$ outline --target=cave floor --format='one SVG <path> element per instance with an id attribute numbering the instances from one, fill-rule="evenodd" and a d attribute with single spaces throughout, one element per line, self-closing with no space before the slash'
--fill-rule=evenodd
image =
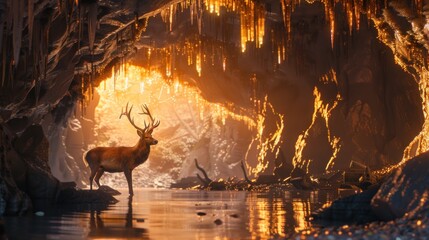
<path id="1" fill-rule="evenodd" d="M 11 239 L 118 239 L 261 239 L 270 239 L 289 235 L 297 231 L 310 230 L 314 227 L 307 219 L 311 212 L 316 210 L 326 203 L 332 201 L 335 197 L 333 191 L 282 191 L 256 192 L 232 191 L 204 191 L 161 189 L 135 189 L 135 194 L 131 201 L 128 197 L 127 189 L 118 189 L 123 193 L 115 197 L 120 201 L 116 204 L 107 206 L 86 204 L 62 206 L 46 209 L 44 216 L 4 217 L 4 222 L 7 237 Z"/>

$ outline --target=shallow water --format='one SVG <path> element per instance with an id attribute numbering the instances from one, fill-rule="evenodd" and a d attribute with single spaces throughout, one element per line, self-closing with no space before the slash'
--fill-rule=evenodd
<path id="1" fill-rule="evenodd" d="M 110 206 L 84 204 L 76 206 L 58 206 L 45 212 L 45 216 L 13 217 L 4 217 L 6 235 L 11 239 L 147 239 L 265 239 L 281 237 L 299 230 L 311 229 L 312 225 L 307 219 L 310 213 L 333 199 L 333 193 L 324 191 L 278 191 L 262 192 L 226 191 L 204 191 L 157 189 L 135 189 L 135 196 L 129 200 L 126 189 L 121 189 L 122 195 L 116 196 L 119 202 Z"/>

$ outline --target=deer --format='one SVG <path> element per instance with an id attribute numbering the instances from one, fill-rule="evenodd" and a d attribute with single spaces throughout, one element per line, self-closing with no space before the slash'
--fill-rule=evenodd
<path id="1" fill-rule="evenodd" d="M 90 183 L 90 190 L 92 190 L 93 180 L 100 187 L 99 181 L 104 172 L 114 173 L 117 172 L 124 172 L 128 185 L 129 194 L 130 196 L 134 195 L 132 183 L 132 171 L 138 166 L 146 162 L 150 153 L 150 147 L 157 144 L 159 140 L 153 139 L 152 134 L 153 130 L 159 126 L 160 122 L 159 120 L 155 120 L 148 108 L 145 104 L 141 106 L 142 112 L 140 114 L 149 116 L 150 121 L 148 125 L 144 120 L 144 128 L 138 127 L 134 122 L 134 118 L 131 118 L 131 112 L 133 108 L 133 104 L 129 109 L 127 104 L 124 111 L 124 107 L 119 117 L 126 116 L 131 125 L 137 130 L 137 133 L 140 138 L 135 146 L 131 147 L 126 147 L 122 146 L 118 147 L 97 147 L 90 150 L 85 154 L 85 159 L 91 171 L 89 179 Z"/>

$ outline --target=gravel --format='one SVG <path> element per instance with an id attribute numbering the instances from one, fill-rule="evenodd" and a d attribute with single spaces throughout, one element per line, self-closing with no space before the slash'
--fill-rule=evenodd
<path id="1" fill-rule="evenodd" d="M 402 240 L 415 239 L 429 239 L 429 211 L 424 211 L 410 219 L 407 215 L 398 219 L 386 222 L 374 222 L 363 225 L 347 225 L 332 227 L 317 228 L 312 230 L 305 230 L 288 237 L 285 239 L 325 239 L 329 240 L 334 239 L 343 239 L 347 240 L 352 239 L 361 239 L 365 240 L 374 239 Z"/>

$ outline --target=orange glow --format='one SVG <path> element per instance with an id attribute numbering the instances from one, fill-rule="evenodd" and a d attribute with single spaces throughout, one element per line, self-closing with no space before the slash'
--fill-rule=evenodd
<path id="1" fill-rule="evenodd" d="M 276 235 L 274 236 L 284 237 L 286 234 L 285 229 L 286 221 L 285 217 L 286 213 L 284 203 L 281 198 L 275 198 L 271 201 L 266 198 L 261 198 L 255 197 L 251 195 L 247 199 L 247 204 L 249 207 L 249 230 L 253 235 L 252 237 L 259 239 L 270 239 L 270 236 Z M 251 205 L 252 201 L 256 203 L 256 207 Z M 296 212 L 293 213 L 295 216 Z"/>
<path id="2" fill-rule="evenodd" d="M 168 30 L 173 31 L 174 23 L 177 14 L 185 9 L 189 9 L 190 15 L 190 21 L 193 26 L 196 19 L 199 33 L 201 36 L 203 24 L 202 22 L 203 11 L 206 10 L 208 14 L 216 15 L 216 17 L 223 17 L 221 9 L 223 9 L 227 12 L 232 12 L 239 14 L 240 24 L 240 47 L 242 52 L 246 51 L 249 43 L 253 43 L 256 48 L 261 48 L 264 42 L 264 38 L 266 34 L 266 12 L 265 5 L 257 1 L 243 0 L 200 0 L 192 1 L 176 0 L 157 11 L 152 16 L 159 14 L 165 23 Z M 330 30 L 331 47 L 334 47 L 336 35 L 336 31 L 335 8 L 340 7 L 345 10 L 349 34 L 351 35 L 354 29 L 359 30 L 361 22 L 361 17 L 364 16 L 374 21 L 378 21 L 376 16 L 387 6 L 387 2 L 381 3 L 376 1 L 348 0 L 341 1 L 337 0 L 306 0 L 307 3 L 312 4 L 317 1 L 322 3 L 324 7 L 325 18 Z M 282 18 L 287 35 L 284 39 L 273 39 L 274 44 L 272 51 L 278 52 L 277 62 L 280 63 L 286 59 L 286 53 L 291 44 L 292 34 L 291 17 L 296 8 L 304 0 L 280 0 Z M 423 0 L 413 0 L 413 4 L 417 13 L 421 14 L 423 10 Z M 268 30 L 273 32 L 273 29 Z"/>
<path id="3" fill-rule="evenodd" d="M 325 123 L 325 126 L 327 130 L 327 137 L 328 141 L 331 146 L 333 152 L 325 168 L 328 171 L 332 169 L 335 160 L 337 155 L 341 148 L 341 141 L 339 137 L 333 136 L 332 137 L 329 125 L 329 120 L 332 110 L 335 109 L 338 104 L 339 100 L 341 100 L 341 96 L 337 93 L 336 99 L 331 103 L 324 103 L 320 92 L 316 86 L 313 91 L 314 99 L 314 109 L 311 123 L 307 129 L 299 136 L 295 144 L 295 154 L 292 161 L 293 166 L 308 170 L 310 164 L 312 160 L 310 159 L 303 159 L 303 151 L 307 144 L 307 138 L 309 137 L 310 131 L 314 125 L 316 121 L 317 117 L 322 117 Z M 321 77 L 320 82 L 327 83 L 331 82 L 336 85 L 338 84 L 335 71 L 331 70 L 325 75 Z"/>
<path id="4" fill-rule="evenodd" d="M 267 97 L 262 103 L 255 105 L 255 109 L 239 109 L 231 104 L 211 103 L 201 97 L 199 90 L 181 82 L 176 78 L 167 81 L 159 72 L 128 64 L 125 64 L 120 67 L 121 71 L 117 72 L 113 71 L 111 77 L 107 78 L 96 90 L 100 95 L 100 101 L 96 109 L 95 117 L 98 129 L 103 129 L 104 134 L 119 136 L 119 140 L 111 137 L 105 138 L 104 142 L 99 142 L 98 145 L 103 146 L 115 145 L 119 144 L 124 145 L 134 145 L 136 141 L 137 136 L 133 127 L 119 119 L 117 115 L 122 107 L 128 102 L 137 106 L 147 103 L 155 115 L 162 123 L 157 131 L 162 131 L 163 128 L 168 127 L 169 121 L 164 116 L 169 110 L 164 109 L 169 105 L 174 107 L 177 101 L 184 101 L 193 106 L 197 112 L 196 116 L 203 120 L 204 115 L 209 112 L 214 119 L 218 119 L 225 126 L 227 118 L 244 123 L 254 134 L 249 148 L 253 147 L 257 149 L 257 166 L 253 168 L 249 167 L 252 173 L 257 174 L 266 169 L 269 162 L 265 159 L 268 153 L 278 154 L 282 133 L 284 129 L 283 116 L 276 113 L 272 105 L 268 102 Z M 271 114 L 277 119 L 275 128 L 273 132 L 268 132 L 265 125 L 267 114 Z M 246 156 L 246 159 L 255 157 Z M 138 118 L 135 123 L 139 123 Z"/>
<path id="5" fill-rule="evenodd" d="M 262 105 L 261 112 L 257 115 L 256 126 L 257 133 L 253 138 L 246 154 L 245 159 L 249 159 L 249 153 L 251 148 L 255 145 L 258 152 L 258 164 L 254 167 L 248 166 L 250 172 L 256 175 L 262 172 L 267 168 L 269 163 L 266 159 L 267 153 L 274 153 L 276 158 L 278 156 L 280 149 L 280 145 L 282 141 L 281 137 L 284 129 L 284 116 L 276 113 L 273 107 L 267 100 L 267 95 Z M 276 121 L 276 130 L 272 133 L 265 133 L 266 129 L 266 117 L 268 113 L 274 114 Z"/>
<path id="6" fill-rule="evenodd" d="M 429 150 L 429 70 L 425 64 L 427 56 L 421 50 L 414 48 L 408 33 L 401 33 L 394 24 L 390 25 L 395 31 L 394 38 L 392 39 L 389 32 L 384 25 L 386 22 L 373 18 L 374 23 L 378 33 L 378 39 L 391 49 L 393 50 L 395 62 L 406 72 L 411 74 L 419 85 L 420 95 L 422 102 L 422 108 L 424 119 L 424 121 L 421 132 L 412 140 L 404 150 L 402 160 L 398 164 L 386 167 L 375 172 L 378 174 L 385 174 L 402 165 L 410 159 L 420 154 Z M 417 27 L 413 27 L 413 33 L 417 39 L 425 37 L 422 29 Z M 418 13 L 422 11 L 421 1 L 417 0 L 413 0 Z M 417 72 L 410 71 L 410 65 Z"/>
<path id="7" fill-rule="evenodd" d="M 293 204 L 294 218 L 296 222 L 295 232 L 298 232 L 304 230 L 309 229 L 310 226 L 308 221 L 306 221 L 305 217 L 310 215 L 310 210 L 308 202 L 304 202 L 300 199 L 293 199 L 292 204 Z"/>

